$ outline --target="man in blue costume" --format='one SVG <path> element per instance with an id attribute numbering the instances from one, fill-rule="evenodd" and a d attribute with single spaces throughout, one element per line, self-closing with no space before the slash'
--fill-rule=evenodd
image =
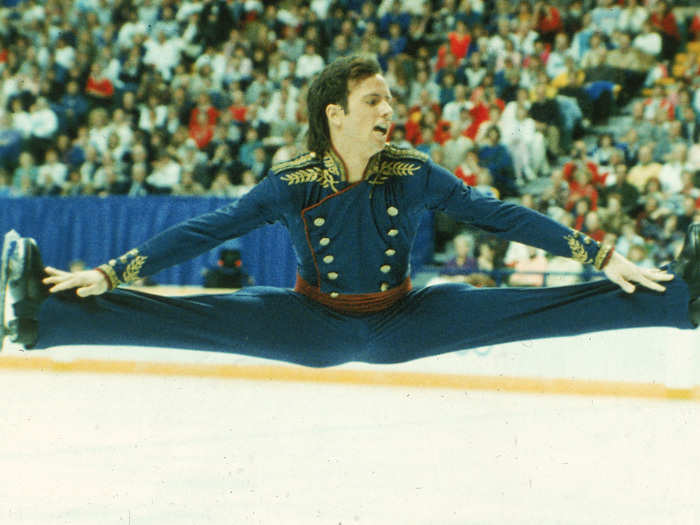
<path id="1" fill-rule="evenodd" d="M 35 245 L 26 239 L 18 243 L 10 281 L 17 315 L 17 339 L 36 348 L 75 344 L 127 344 L 230 352 L 318 367 L 353 361 L 392 363 L 468 348 L 518 340 L 642 326 L 693 327 L 700 282 L 700 227 L 691 227 L 683 253 L 668 271 L 639 268 L 608 247 L 526 208 L 483 196 L 417 151 L 386 145 L 392 115 L 391 94 L 376 62 L 360 57 L 341 58 L 325 68 L 309 87 L 308 102 L 310 124 L 307 153 L 275 167 L 251 192 L 232 204 L 173 227 L 96 269 L 73 273 L 47 267 L 43 273 Z M 477 289 L 454 283 L 413 290 L 409 278 L 409 253 L 421 216 L 427 209 L 443 212 L 509 240 L 528 244 L 602 268 L 609 279 L 575 286 L 537 289 Z M 175 298 L 159 297 L 117 287 L 179 263 L 260 226 L 281 221 L 290 232 L 299 262 L 296 289 L 255 287 L 231 294 Z M 41 279 L 51 293 L 36 293 Z"/>

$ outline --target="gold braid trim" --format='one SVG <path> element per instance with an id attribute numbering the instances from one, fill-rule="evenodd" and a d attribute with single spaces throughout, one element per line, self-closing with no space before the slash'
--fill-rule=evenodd
<path id="1" fill-rule="evenodd" d="M 290 185 L 312 182 L 318 181 L 320 174 L 321 169 L 315 168 L 307 168 L 303 169 L 300 169 L 289 173 L 282 176 L 281 180 L 286 182 Z"/>
<path id="2" fill-rule="evenodd" d="M 140 255 L 138 249 L 133 249 L 115 259 L 110 260 L 107 264 L 99 265 L 98 269 L 102 271 L 109 279 L 111 288 L 114 288 L 123 283 L 128 284 L 141 278 L 142 277 L 138 274 L 148 258 L 149 257 Z M 119 263 L 128 264 L 122 274 L 122 279 L 120 279 L 114 267 Z"/>
<path id="3" fill-rule="evenodd" d="M 313 152 L 309 152 L 293 159 L 272 166 L 271 171 L 274 172 L 280 172 L 284 170 L 301 166 L 307 164 L 316 160 L 316 154 Z"/>
<path id="4" fill-rule="evenodd" d="M 134 282 L 142 277 L 138 274 L 145 263 L 148 257 L 146 256 L 136 255 L 129 263 L 123 273 L 123 281 L 128 284 Z"/>
<path id="5" fill-rule="evenodd" d="M 411 176 L 420 169 L 420 165 L 409 162 L 401 161 L 382 161 L 376 173 L 376 177 L 368 182 L 371 184 L 378 185 L 383 184 L 391 177 L 400 177 Z"/>
<path id="6" fill-rule="evenodd" d="M 426 154 L 417 150 L 413 149 L 400 148 L 394 145 L 388 144 L 381 153 L 395 158 L 416 160 L 426 162 L 430 157 Z"/>
<path id="7" fill-rule="evenodd" d="M 569 235 L 564 237 L 568 244 L 571 251 L 571 258 L 583 264 L 589 264 L 593 263 L 593 259 L 590 258 L 583 244 L 579 238 L 580 232 L 573 232 Z M 590 244 L 590 238 L 584 237 L 586 244 Z"/>
<path id="8" fill-rule="evenodd" d="M 613 247 L 610 245 L 602 245 L 599 249 L 598 253 L 595 259 L 594 264 L 595 269 L 602 270 L 607 257 L 609 253 Z"/>
<path id="9" fill-rule="evenodd" d="M 97 269 L 102 271 L 104 275 L 108 278 L 110 285 L 110 289 L 116 288 L 120 283 L 117 275 L 113 267 L 109 264 L 103 264 L 99 266 L 98 265 Z"/>
<path id="10" fill-rule="evenodd" d="M 336 193 L 337 189 L 335 185 L 336 180 L 330 172 L 317 167 L 315 168 L 306 168 L 293 171 L 282 176 L 280 179 L 290 185 L 314 182 L 320 183 L 323 188 L 329 188 Z"/>

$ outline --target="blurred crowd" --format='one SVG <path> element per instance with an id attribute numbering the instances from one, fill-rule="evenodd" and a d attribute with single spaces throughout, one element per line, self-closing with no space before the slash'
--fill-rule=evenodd
<path id="1" fill-rule="evenodd" d="M 273 165 L 303 153 L 307 122 L 305 98 L 309 80 L 326 64 L 341 56 L 360 53 L 376 56 L 396 99 L 391 142 L 421 149 L 468 184 L 497 197 L 519 201 L 608 244 L 641 265 L 657 265 L 671 258 L 688 223 L 697 219 L 700 191 L 700 16 L 692 1 L 636 0 L 485 1 L 481 0 L 342 0 L 280 1 L 232 0 L 0 0 L 0 197 L 158 194 L 238 197 L 251 189 Z M 492 278 L 499 269 L 510 268 L 512 284 L 543 285 L 543 272 L 581 273 L 571 262 L 545 258 L 539 251 L 462 234 L 460 228 L 438 216 L 437 249 L 456 253 L 445 269 L 445 279 Z"/>

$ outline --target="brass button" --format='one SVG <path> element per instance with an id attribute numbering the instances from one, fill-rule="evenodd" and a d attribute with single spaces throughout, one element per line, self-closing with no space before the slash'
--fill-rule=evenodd
<path id="1" fill-rule="evenodd" d="M 387 273 L 391 270 L 391 266 L 387 264 L 380 266 L 380 271 L 383 273 Z"/>
<path id="2" fill-rule="evenodd" d="M 327 256 L 323 257 L 323 262 L 327 264 L 329 264 L 333 262 L 334 260 L 334 256 L 332 255 L 325 255 Z"/>
<path id="3" fill-rule="evenodd" d="M 397 216 L 399 212 L 399 211 L 396 207 L 392 206 L 390 206 L 387 210 L 388 215 L 393 216 Z"/>
<path id="4" fill-rule="evenodd" d="M 330 243 L 330 239 L 328 237 L 324 237 L 320 239 L 319 244 L 322 246 L 326 246 Z"/>
<path id="5" fill-rule="evenodd" d="M 335 280 L 338 278 L 339 274 L 336 272 L 329 272 L 327 275 L 327 277 L 331 280 Z"/>
<path id="6" fill-rule="evenodd" d="M 388 290 L 389 288 L 389 284 L 385 282 L 382 282 L 380 286 L 380 291 L 382 291 L 383 292 Z"/>
<path id="7" fill-rule="evenodd" d="M 337 298 L 339 295 L 339 293 L 337 292 L 331 292 L 330 295 L 331 298 Z"/>
<path id="8" fill-rule="evenodd" d="M 313 222 L 315 226 L 320 227 L 324 225 L 325 223 L 325 219 L 321 217 L 315 218 Z"/>
<path id="9" fill-rule="evenodd" d="M 390 229 L 386 234 L 392 237 L 398 235 L 399 231 L 396 229 Z"/>
<path id="10" fill-rule="evenodd" d="M 396 250 L 391 248 L 385 250 L 385 255 L 390 256 L 392 256 L 396 254 Z"/>

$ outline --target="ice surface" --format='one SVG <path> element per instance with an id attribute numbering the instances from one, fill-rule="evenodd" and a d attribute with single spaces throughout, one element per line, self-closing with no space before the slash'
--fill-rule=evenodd
<path id="1" fill-rule="evenodd" d="M 0 373 L 3 397 L 0 415 L 0 523 L 49 525 L 166 524 L 461 524 L 596 524 L 700 524 L 700 402 L 529 395 L 394 387 L 349 386 L 168 377 L 4 371 Z"/>

